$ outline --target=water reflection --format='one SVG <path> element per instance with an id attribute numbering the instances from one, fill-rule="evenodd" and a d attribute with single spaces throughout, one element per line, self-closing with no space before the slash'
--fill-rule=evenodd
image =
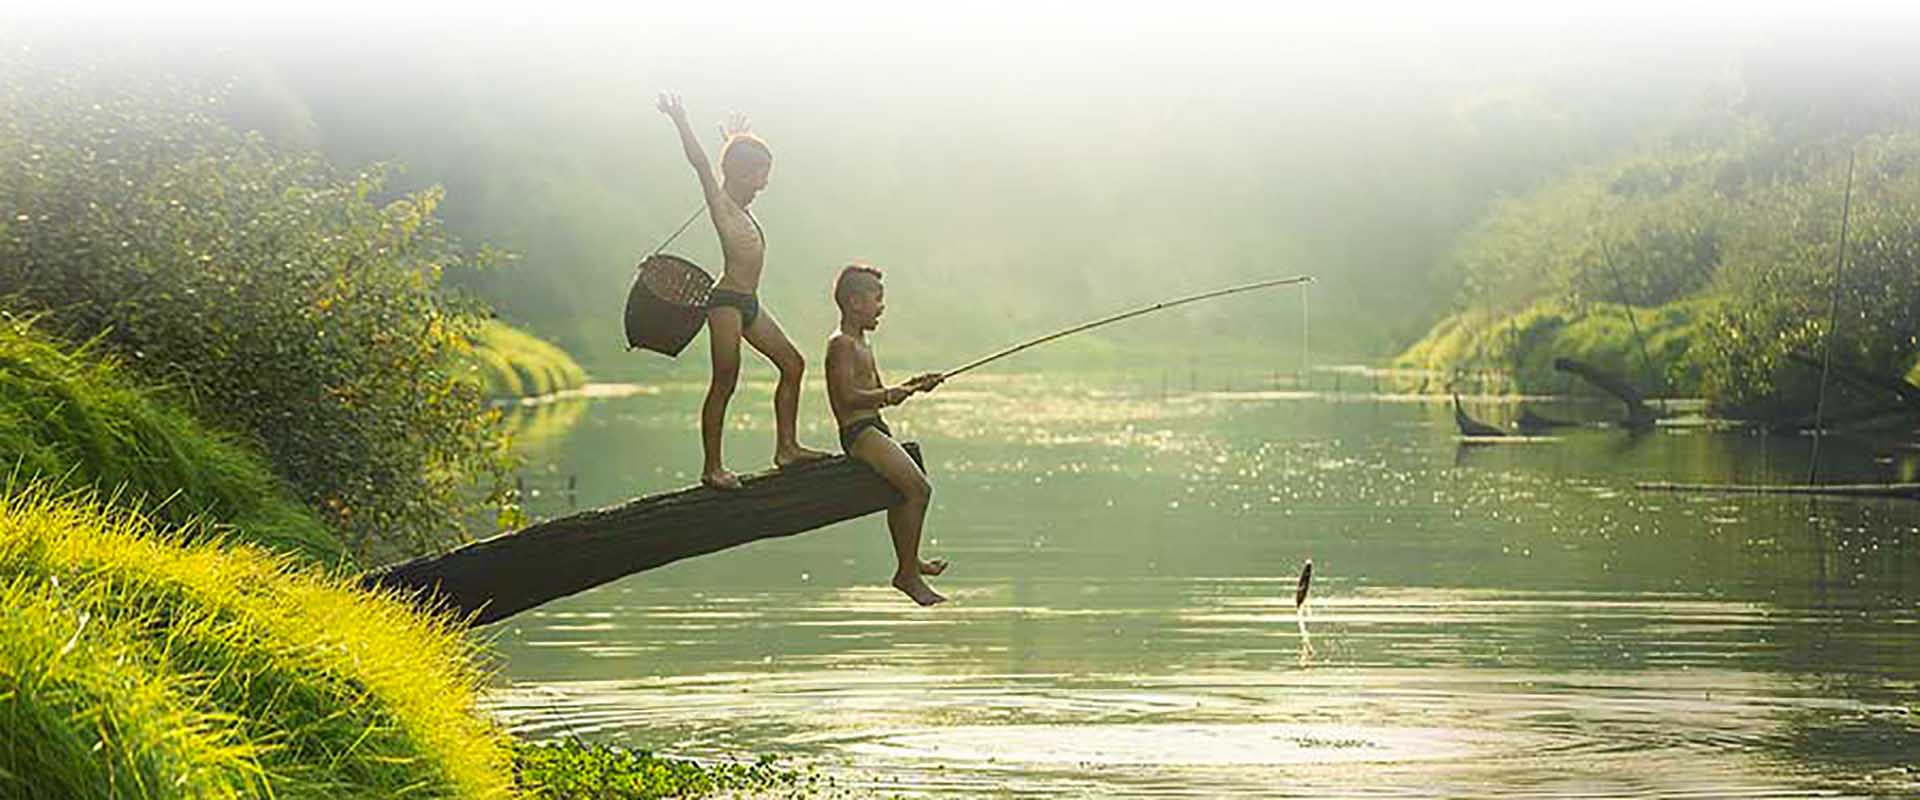
<path id="1" fill-rule="evenodd" d="M 1262 391 L 1159 397 L 1157 387 L 997 377 L 903 407 L 895 427 L 925 443 L 939 491 L 930 521 L 933 551 L 956 561 L 941 585 L 957 602 L 929 613 L 883 586 L 890 562 L 882 524 L 870 519 L 679 563 L 514 617 L 498 628 L 504 679 L 492 702 L 509 725 L 534 736 L 573 733 L 711 758 L 773 752 L 836 772 L 854 785 L 915 794 L 1409 795 L 1615 796 L 1908 796 L 1920 791 L 1907 754 L 1920 751 L 1920 594 L 1914 586 L 1920 513 L 1906 503 L 1636 494 L 1635 480 L 1772 480 L 1805 474 L 1805 443 L 1735 433 L 1568 430 L 1556 444 L 1458 450 L 1445 406 L 1409 399 Z M 598 401 L 550 453 L 551 468 L 580 475 L 583 500 L 596 504 L 683 484 L 697 459 L 690 418 L 699 387 L 670 387 L 657 396 Z M 1825 442 L 1822 474 L 1865 480 L 1882 475 L 1870 452 Z M 728 442 L 737 455 L 771 442 L 770 420 L 743 414 Z M 1310 552 L 1317 569 L 1310 616 L 1293 609 L 1296 570 Z M 802 430 L 816 440 L 830 433 L 815 419 Z"/>

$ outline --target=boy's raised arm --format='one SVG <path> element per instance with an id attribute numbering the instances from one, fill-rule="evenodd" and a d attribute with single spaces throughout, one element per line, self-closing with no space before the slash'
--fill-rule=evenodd
<path id="1" fill-rule="evenodd" d="M 656 107 L 674 122 L 682 143 L 686 158 L 695 171 L 703 189 L 703 193 L 710 201 L 719 190 L 710 162 L 687 120 L 684 105 L 679 95 L 668 92 L 661 92 Z"/>

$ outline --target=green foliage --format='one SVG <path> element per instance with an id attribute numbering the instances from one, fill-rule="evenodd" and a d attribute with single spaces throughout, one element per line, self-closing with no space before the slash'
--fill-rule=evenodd
<path id="1" fill-rule="evenodd" d="M 1847 266 L 1840 285 L 1841 324 L 1832 337 L 1835 359 L 1891 378 L 1905 374 L 1920 351 L 1920 159 L 1920 136 L 1895 132 L 1844 140 L 1799 141 L 1782 137 L 1750 119 L 1720 118 L 1683 142 L 1651 145 L 1634 155 L 1584 170 L 1526 197 L 1503 203 L 1456 247 L 1446 265 L 1466 288 L 1458 310 L 1400 357 L 1400 363 L 1442 370 L 1512 368 L 1516 385 L 1528 392 L 1548 388 L 1542 368 L 1555 356 L 1573 356 L 1643 377 L 1632 332 L 1608 306 L 1635 306 L 1660 378 L 1648 388 L 1705 396 L 1721 413 L 1765 418 L 1798 413 L 1812 407 L 1818 375 L 1788 360 L 1788 353 L 1818 354 L 1827 338 L 1849 148 L 1859 154 Z"/>
<path id="2" fill-rule="evenodd" d="M 346 578 L 322 573 L 244 545 L 223 547 L 162 533 L 135 515 L 29 487 L 0 500 L 0 676 L 0 794 L 57 797 L 505 797 L 510 791 L 510 759 L 503 736 L 474 708 L 481 677 L 472 645 L 451 621 L 421 616 L 399 599 L 360 591 Z"/>
<path id="3" fill-rule="evenodd" d="M 1592 301 L 1652 306 L 1682 298 L 1707 286 L 1717 269 L 1732 210 L 1721 190 L 1730 155 L 1745 145 L 1732 133 L 1725 142 L 1705 152 L 1665 148 L 1582 170 L 1529 196 L 1500 202 L 1448 255 L 1444 268 L 1463 286 L 1462 305 L 1512 312 L 1546 296 L 1560 297 L 1576 303 Z"/>
<path id="4" fill-rule="evenodd" d="M 769 757 L 752 764 L 725 764 L 705 766 L 690 761 L 660 757 L 647 752 L 573 741 L 517 745 L 514 755 L 518 787 L 529 796 L 549 800 L 647 800 L 654 798 L 703 796 L 719 792 L 761 794 L 777 791 L 786 796 L 802 794 L 811 780 L 795 772 L 776 768 Z"/>
<path id="5" fill-rule="evenodd" d="M 129 369 L 182 390 L 198 415 L 257 440 L 275 468 L 360 554 L 420 549 L 449 541 L 469 482 L 504 475 L 503 455 L 476 387 L 459 375 L 461 344 L 478 329 L 472 310 L 440 291 L 442 272 L 459 261 L 434 215 L 438 190 L 386 198 L 381 169 L 343 176 L 312 154 L 279 151 L 216 122 L 218 100 L 203 88 L 88 69 L 65 71 L 0 55 L 0 280 L 9 306 L 48 314 L 43 324 L 74 340 L 93 339 L 124 356 Z"/>
<path id="6" fill-rule="evenodd" d="M 125 507 L 141 509 L 166 527 L 198 529 L 203 520 L 224 538 L 255 543 L 331 565 L 347 557 L 337 538 L 308 509 L 292 498 L 261 457 L 230 437 L 212 431 L 150 391 L 137 390 L 111 356 L 91 347 L 66 349 L 34 331 L 27 322 L 0 312 L 0 463 L 18 479 L 38 479 L 63 488 L 96 488 Z"/>
<path id="7" fill-rule="evenodd" d="M 1903 134 L 1866 138 L 1858 144 L 1845 265 L 1838 265 L 1847 163 L 1844 152 L 1818 151 L 1807 154 L 1804 180 L 1781 181 L 1756 200 L 1715 287 L 1726 299 L 1710 322 L 1714 347 L 1705 389 L 1723 407 L 1732 412 L 1765 417 L 1804 413 L 1813 407 L 1818 389 L 1818 373 L 1786 359 L 1791 352 L 1819 358 L 1826 348 L 1834 302 L 1839 306 L 1838 326 L 1830 336 L 1833 360 L 1890 377 L 1904 377 L 1920 354 L 1920 136 Z"/>
<path id="8" fill-rule="evenodd" d="M 487 320 L 480 327 L 471 345 L 471 372 L 476 375 L 483 393 L 491 398 L 534 397 L 584 386 L 587 380 L 586 372 L 564 351 L 549 342 L 497 320 Z"/>

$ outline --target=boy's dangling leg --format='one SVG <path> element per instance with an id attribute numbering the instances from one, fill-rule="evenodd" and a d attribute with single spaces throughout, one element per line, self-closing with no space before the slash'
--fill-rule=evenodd
<path id="1" fill-rule="evenodd" d="M 947 600 L 924 581 L 923 574 L 938 574 L 946 569 L 946 561 L 922 562 L 919 556 L 925 517 L 933 489 L 919 467 L 897 442 L 876 430 L 861 432 L 849 454 L 871 466 L 905 496 L 903 502 L 889 509 L 887 519 L 896 557 L 896 571 L 890 583 L 922 606 L 933 605 Z"/>

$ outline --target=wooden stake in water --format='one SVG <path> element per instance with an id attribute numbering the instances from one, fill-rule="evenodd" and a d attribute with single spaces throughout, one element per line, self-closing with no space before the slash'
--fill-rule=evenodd
<path id="1" fill-rule="evenodd" d="M 1161 302 L 1084 323 L 1009 347 L 941 373 L 941 380 L 948 379 L 986 364 L 1053 340 L 1146 314 L 1182 305 L 1270 287 L 1309 283 L 1314 279 L 1310 276 L 1297 276 L 1258 282 L 1189 296 Z"/>

